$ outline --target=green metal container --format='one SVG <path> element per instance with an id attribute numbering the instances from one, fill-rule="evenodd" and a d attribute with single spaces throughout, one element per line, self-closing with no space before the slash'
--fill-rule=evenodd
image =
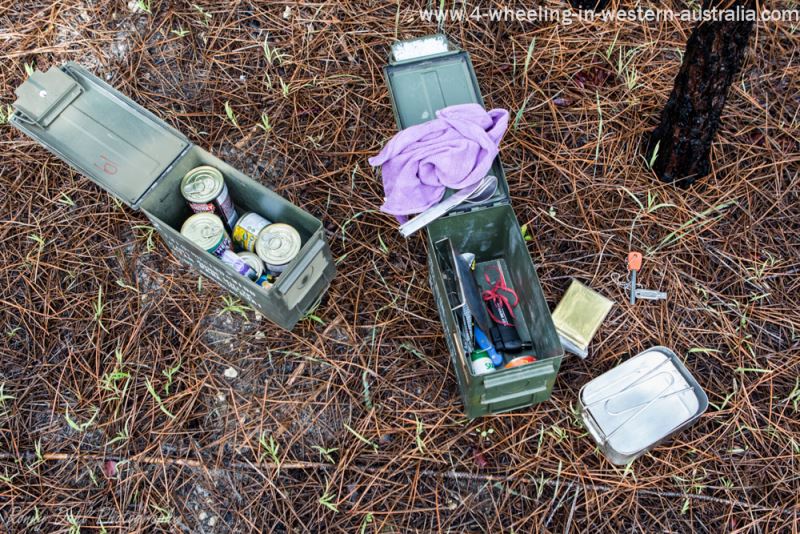
<path id="1" fill-rule="evenodd" d="M 319 299 L 336 273 L 321 221 L 189 141 L 187 137 L 73 62 L 43 72 L 36 71 L 16 90 L 17 98 L 11 123 L 130 207 L 144 212 L 176 256 L 197 272 L 213 280 L 254 307 L 260 313 L 285 329 L 291 329 Z M 301 235 L 303 247 L 272 288 L 267 290 L 238 274 L 180 234 L 181 224 L 192 214 L 180 192 L 180 180 L 191 168 L 209 164 L 223 173 L 230 194 L 240 213 L 254 211 L 273 221 L 285 222 L 295 227 Z"/>
<path id="2" fill-rule="evenodd" d="M 509 200 L 508 184 L 498 157 L 491 171 L 500 181 L 495 195 L 484 203 L 461 207 L 427 226 L 428 261 L 431 284 L 467 416 L 471 418 L 522 408 L 547 400 L 550 396 L 564 353 L 537 275 Z M 469 355 L 463 354 L 459 340 L 457 320 L 449 304 L 447 291 L 434 243 L 447 237 L 459 251 L 476 253 L 476 264 L 501 259 L 519 297 L 516 325 L 521 338 L 533 344 L 533 350 L 528 352 L 537 358 L 537 362 L 477 376 L 472 373 Z M 389 64 L 384 70 L 388 84 L 398 128 L 402 129 L 434 118 L 437 110 L 452 105 L 468 103 L 483 103 L 469 55 L 455 47 L 442 34 L 394 44 Z"/>

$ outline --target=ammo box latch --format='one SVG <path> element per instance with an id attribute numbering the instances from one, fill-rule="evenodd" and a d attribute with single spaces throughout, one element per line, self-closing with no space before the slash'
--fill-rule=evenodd
<path id="1" fill-rule="evenodd" d="M 402 63 L 414 60 L 419 60 L 442 55 L 456 51 L 454 48 L 443 34 L 436 34 L 406 41 L 401 41 L 394 43 L 391 47 L 390 64 Z"/>
<path id="2" fill-rule="evenodd" d="M 47 72 L 36 71 L 19 87 L 14 91 L 18 98 L 14 104 L 15 109 L 20 113 L 19 120 L 37 125 L 45 129 L 84 91 L 77 81 L 56 67 L 51 67 Z"/>

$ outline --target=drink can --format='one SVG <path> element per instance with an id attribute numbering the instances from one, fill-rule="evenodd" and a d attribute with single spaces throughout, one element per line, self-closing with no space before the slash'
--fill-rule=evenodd
<path id="1" fill-rule="evenodd" d="M 247 251 L 252 252 L 255 250 L 255 246 L 258 236 L 262 230 L 271 224 L 271 222 L 258 214 L 253 212 L 246 212 L 237 221 L 233 229 L 232 237 L 234 242 Z"/>
<path id="2" fill-rule="evenodd" d="M 262 260 L 255 254 L 251 252 L 245 251 L 237 254 L 241 259 L 253 269 L 253 274 L 249 277 L 256 282 L 262 275 L 264 270 L 264 265 Z"/>
<path id="3" fill-rule="evenodd" d="M 282 272 L 291 261 L 296 257 L 300 250 L 301 246 L 301 239 L 299 234 L 296 229 L 287 224 L 277 223 L 268 226 L 262 230 L 257 239 L 255 248 L 258 255 L 265 263 L 267 268 L 271 271 L 277 273 Z"/>
<path id="4" fill-rule="evenodd" d="M 229 229 L 233 229 L 237 218 L 237 214 L 222 174 L 218 169 L 210 166 L 200 166 L 191 170 L 183 177 L 180 187 L 183 196 L 194 213 L 202 213 L 209 212 L 218 215 Z"/>
<path id="5" fill-rule="evenodd" d="M 471 355 L 471 363 L 473 374 L 476 376 L 489 373 L 496 371 L 486 349 L 475 350 Z"/>
<path id="6" fill-rule="evenodd" d="M 509 361 L 504 367 L 506 369 L 517 367 L 528 364 L 536 362 L 536 358 L 532 356 L 529 355 L 525 356 L 520 356 Z"/>

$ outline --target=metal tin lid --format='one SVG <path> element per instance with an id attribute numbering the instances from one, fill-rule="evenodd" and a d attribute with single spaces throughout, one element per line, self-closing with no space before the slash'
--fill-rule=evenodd
<path id="1" fill-rule="evenodd" d="M 298 253 L 301 247 L 301 239 L 297 230 L 288 224 L 277 223 L 267 226 L 259 235 L 256 244 L 256 252 L 261 259 L 269 265 L 285 265 L 292 261 Z"/>
<path id="2" fill-rule="evenodd" d="M 74 63 L 68 63 L 58 68 L 54 66 L 45 72 L 38 71 L 16 89 L 15 113 L 9 122 L 128 205 L 136 208 L 176 160 L 191 145 L 185 136 L 92 74 Z"/>
<path id="3" fill-rule="evenodd" d="M 256 279 L 260 277 L 264 270 L 264 264 L 260 257 L 256 254 L 248 251 L 238 252 L 238 256 L 246 263 L 256 271 Z"/>
<path id="4" fill-rule="evenodd" d="M 210 166 L 200 166 L 189 171 L 181 180 L 181 192 L 187 201 L 201 203 L 210 201 L 218 196 L 225 184 L 222 173 L 214 167 Z"/>
<path id="5" fill-rule="evenodd" d="M 579 396 L 583 420 L 592 436 L 612 463 L 622 466 L 643 454 L 667 437 L 696 420 L 708 407 L 708 398 L 697 382 L 672 351 L 664 347 L 653 347 L 624 362 L 616 367 L 592 380 L 582 388 Z"/>
<path id="6" fill-rule="evenodd" d="M 181 234 L 205 250 L 210 251 L 214 249 L 225 236 L 225 230 L 221 219 L 213 213 L 204 212 L 192 215 L 185 221 L 181 228 Z"/>

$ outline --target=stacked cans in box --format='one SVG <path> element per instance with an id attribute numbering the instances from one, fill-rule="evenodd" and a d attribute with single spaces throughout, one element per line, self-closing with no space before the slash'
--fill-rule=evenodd
<path id="1" fill-rule="evenodd" d="M 228 265 L 238 273 L 249 278 L 264 288 L 270 288 L 275 280 L 299 253 L 302 244 L 300 236 L 295 228 L 287 224 L 273 222 L 255 212 L 247 212 L 239 216 L 229 193 L 222 173 L 212 166 L 201 166 L 189 171 L 181 181 L 181 192 L 194 214 L 185 221 L 181 228 L 181 234 Z"/>

